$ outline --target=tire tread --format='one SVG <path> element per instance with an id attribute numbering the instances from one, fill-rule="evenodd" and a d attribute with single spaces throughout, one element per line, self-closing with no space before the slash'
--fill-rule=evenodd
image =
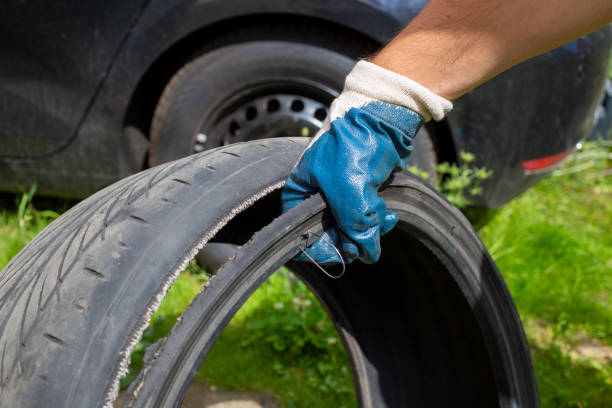
<path id="1" fill-rule="evenodd" d="M 145 249 L 158 239 L 160 226 L 186 213 L 193 206 L 185 191 L 191 190 L 190 199 L 211 196 L 216 199 L 215 191 L 226 187 L 248 167 L 260 162 L 279 162 L 279 166 L 269 165 L 270 170 L 292 166 L 300 151 L 290 141 L 276 140 L 265 148 L 240 144 L 219 148 L 150 169 L 113 184 L 80 203 L 54 221 L 13 258 L 0 274 L 0 398 L 11 406 L 39 406 L 44 402 L 32 400 L 32 392 L 50 386 L 72 390 L 64 401 L 52 400 L 58 395 L 48 396 L 52 406 L 73 406 L 74 387 L 82 373 L 80 368 L 61 364 L 60 360 L 87 361 L 93 349 L 86 346 L 110 319 L 117 302 L 127 288 L 134 288 L 138 270 L 124 270 L 117 266 L 117 259 L 132 256 L 136 259 L 147 256 Z M 99 378 L 100 384 L 106 384 L 116 377 L 121 365 L 119 360 L 106 363 L 106 378 Z M 134 335 L 139 336 L 139 327 L 132 326 L 131 330 L 121 335 L 121 350 L 125 350 Z M 223 208 L 216 208 L 203 218 L 217 222 L 225 216 Z M 162 289 L 172 277 L 169 270 L 154 277 Z M 115 316 L 121 326 L 129 323 L 132 316 Z M 49 367 L 53 361 L 58 371 L 50 376 L 42 367 Z M 115 299 L 98 295 L 111 289 L 117 294 Z M 142 315 L 151 304 L 147 302 L 134 312 Z M 130 240 L 128 232 L 137 230 L 138 241 Z M 197 176 L 197 190 L 192 183 Z M 57 322 L 58 312 L 64 321 Z M 34 361 L 33 356 L 41 356 L 39 361 Z M 80 322 L 88 322 L 84 330 Z M 183 257 L 192 249 L 187 248 Z M 219 200 L 231 201 L 230 197 Z"/>

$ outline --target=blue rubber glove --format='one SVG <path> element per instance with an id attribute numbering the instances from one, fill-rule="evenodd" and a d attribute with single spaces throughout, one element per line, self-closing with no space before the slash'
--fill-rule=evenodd
<path id="1" fill-rule="evenodd" d="M 307 255 L 301 253 L 296 259 L 324 264 L 344 262 L 349 263 L 358 258 L 365 263 L 375 263 L 381 255 L 380 236 L 388 232 L 396 225 L 398 218 L 396 214 L 386 209 L 386 204 L 377 194 L 379 187 L 390 175 L 392 171 L 404 168 L 412 149 L 412 140 L 425 121 L 432 117 L 441 118 L 453 105 L 448 101 L 406 78 L 364 61 L 360 61 L 346 79 L 344 91 L 333 103 L 326 123 L 307 148 L 290 175 L 281 193 L 283 212 L 287 211 L 318 191 L 322 192 L 337 223 L 323 232 L 322 237 L 306 250 Z"/>

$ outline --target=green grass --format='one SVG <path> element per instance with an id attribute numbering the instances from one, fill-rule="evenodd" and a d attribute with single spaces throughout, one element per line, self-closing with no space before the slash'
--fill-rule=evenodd
<path id="1" fill-rule="evenodd" d="M 608 365 L 595 364 L 591 361 L 573 359 L 556 344 L 552 343 L 542 346 L 531 341 L 531 346 L 537 380 L 541 398 L 542 408 L 581 408 L 586 407 L 595 408 L 599 407 L 604 408 L 610 407 L 610 401 L 612 401 L 612 371 Z"/>
<path id="2" fill-rule="evenodd" d="M 611 147 L 590 143 L 558 171 L 528 192 L 499 210 L 479 232 L 507 282 L 527 329 L 527 333 L 532 347 L 538 382 L 544 407 L 608 407 L 612 398 L 612 376 L 611 361 L 571 357 L 586 339 L 595 340 L 603 351 L 612 344 L 612 176 Z M 542 340 L 541 332 L 547 333 Z"/>
<path id="3" fill-rule="evenodd" d="M 249 300 L 240 310 L 213 348 L 198 375 L 199 380 L 208 384 L 217 384 L 229 389 L 258 390 L 276 394 L 286 407 L 352 407 L 356 405 L 349 364 L 336 331 L 323 309 L 305 285 L 288 272 L 281 270 L 271 277 Z"/>
<path id="4" fill-rule="evenodd" d="M 611 153 L 589 147 L 562 168 L 530 191 L 504 207 L 479 231 L 482 239 L 505 277 L 523 319 L 535 319 L 559 329 L 560 333 L 585 331 L 589 336 L 612 345 L 612 209 L 612 176 L 609 172 L 610 160 L 602 157 Z M 589 170 L 568 173 L 571 169 L 593 162 Z"/>
<path id="5" fill-rule="evenodd" d="M 609 361 L 578 354 L 585 342 L 607 351 L 612 344 L 612 177 L 611 147 L 590 143 L 553 175 L 503 208 L 492 213 L 487 224 L 479 228 L 479 233 L 504 275 L 522 317 L 531 346 L 543 407 L 609 407 L 612 400 L 612 369 Z M 222 334 L 197 376 L 199 382 L 227 389 L 252 390 L 273 393 L 288 407 L 355 406 L 348 365 L 338 338 L 323 310 L 303 285 L 282 270 L 255 293 Z M 141 364 L 145 347 L 164 335 L 209 276 L 193 263 L 172 288 L 153 319 L 133 357 L 134 370 Z M 32 205 L 19 217 L 17 209 L 19 201 L 7 204 L 0 213 L 0 266 L 4 266 L 15 253 L 49 222 L 53 214 L 36 211 Z"/>
<path id="6" fill-rule="evenodd" d="M 48 225 L 51 221 L 59 216 L 58 212 L 50 210 L 37 210 L 32 203 L 35 187 L 32 187 L 28 193 L 24 193 L 21 197 L 15 197 L 3 195 L 0 199 L 0 270 L 4 268 L 9 261 L 37 234 Z M 60 212 L 66 210 L 69 204 L 65 201 L 53 200 L 53 204 Z M 50 202 L 47 199 L 45 203 Z"/>

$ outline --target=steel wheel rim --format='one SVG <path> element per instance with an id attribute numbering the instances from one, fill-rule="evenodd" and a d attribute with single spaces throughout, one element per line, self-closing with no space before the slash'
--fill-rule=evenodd
<path id="1" fill-rule="evenodd" d="M 192 152 L 196 153 L 208 149 L 233 143 L 257 139 L 300 135 L 306 137 L 314 136 L 327 117 L 331 101 L 337 96 L 338 92 L 318 82 L 301 79 L 276 79 L 248 86 L 227 96 L 210 112 L 205 116 L 192 144 Z"/>

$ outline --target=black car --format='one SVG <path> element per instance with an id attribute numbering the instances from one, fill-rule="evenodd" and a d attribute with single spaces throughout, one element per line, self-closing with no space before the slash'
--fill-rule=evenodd
<path id="1" fill-rule="evenodd" d="M 257 138 L 313 134 L 327 116 L 327 106 L 341 88 L 344 77 L 358 57 L 370 55 L 402 28 L 427 2 L 419 0 L 338 0 L 333 2 L 309 0 L 88 0 L 31 1 L 5 0 L 0 21 L 0 190 L 17 191 L 36 181 L 42 194 L 82 197 L 143 168 L 224 144 Z M 441 161 L 458 162 L 460 150 L 476 154 L 475 164 L 494 171 L 477 203 L 495 208 L 531 186 L 572 150 L 578 141 L 589 135 L 594 125 L 595 112 L 601 102 L 612 43 L 612 29 L 608 27 L 517 66 L 456 101 L 455 108 L 444 122 L 430 123 L 419 138 L 415 161 L 428 171 Z"/>

